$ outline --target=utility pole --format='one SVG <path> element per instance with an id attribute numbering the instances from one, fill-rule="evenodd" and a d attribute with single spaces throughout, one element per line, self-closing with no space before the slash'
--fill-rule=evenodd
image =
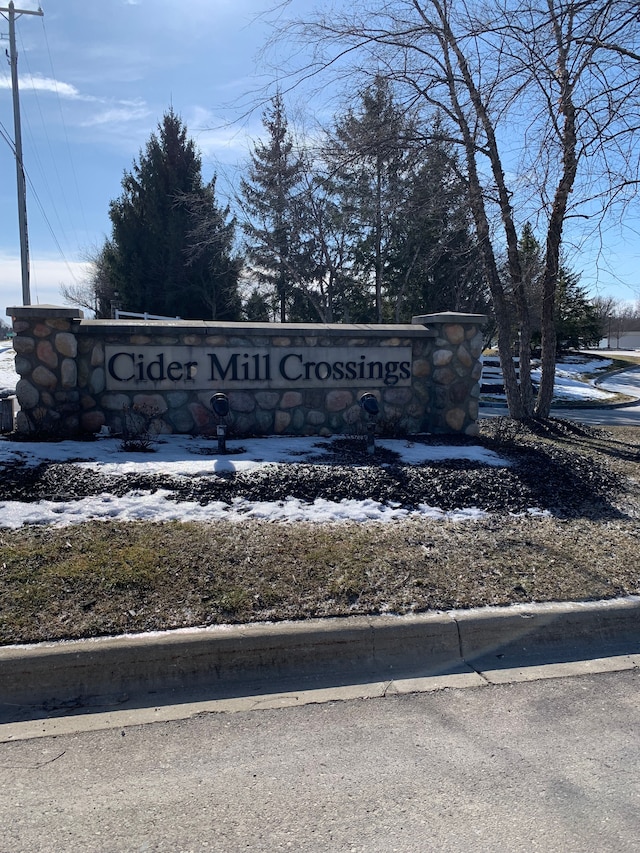
<path id="1" fill-rule="evenodd" d="M 19 230 L 21 258 L 22 295 L 23 305 L 31 305 L 29 273 L 29 256 L 26 205 L 26 185 L 23 161 L 18 80 L 17 55 L 15 32 L 15 18 L 23 14 L 43 16 L 43 9 L 33 10 L 16 9 L 13 0 L 5 7 L 0 7 L 0 13 L 8 13 L 9 31 L 9 58 L 11 70 L 14 123 L 14 149 L 16 164 Z"/>

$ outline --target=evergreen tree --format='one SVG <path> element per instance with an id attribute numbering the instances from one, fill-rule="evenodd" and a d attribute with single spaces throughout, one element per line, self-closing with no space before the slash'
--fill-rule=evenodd
<path id="1" fill-rule="evenodd" d="M 199 191 L 194 191 L 177 199 L 187 210 L 192 227 L 186 234 L 187 244 L 184 251 L 191 279 L 196 316 L 206 318 L 222 320 L 236 320 L 240 318 L 241 306 L 238 283 L 242 267 L 242 260 L 232 252 L 235 240 L 235 219 L 229 219 L 230 209 L 228 205 L 222 208 L 215 201 L 215 177 Z"/>
<path id="2" fill-rule="evenodd" d="M 366 291 L 375 292 L 375 309 L 371 308 L 359 320 L 382 322 L 407 320 L 416 313 L 444 310 L 485 311 L 489 297 L 480 272 L 479 255 L 469 214 L 466 184 L 438 117 L 425 135 L 420 132 L 420 116 L 397 103 L 390 82 L 380 75 L 359 97 L 358 104 L 337 122 L 324 149 L 331 205 L 348 250 L 341 253 L 342 287 L 335 292 L 349 294 L 361 315 Z"/>
<path id="3" fill-rule="evenodd" d="M 268 302 L 258 288 L 254 287 L 251 291 L 243 307 L 243 313 L 244 319 L 250 322 L 269 322 L 270 318 L 270 314 Z"/>
<path id="4" fill-rule="evenodd" d="M 383 322 L 383 302 L 385 275 L 392 239 L 393 222 L 405 200 L 407 174 L 411 167 L 414 154 L 409 141 L 413 135 L 413 122 L 395 102 L 390 84 L 383 76 L 377 76 L 373 84 L 362 93 L 357 109 L 351 109 L 337 124 L 325 149 L 325 156 L 332 165 L 335 189 L 341 209 L 351 217 L 352 229 L 355 239 L 351 244 L 353 273 L 362 283 L 371 285 L 375 295 L 375 311 L 372 317 L 377 322 Z"/>
<path id="5" fill-rule="evenodd" d="M 436 118 L 428 134 L 428 140 L 415 155 L 416 162 L 406 178 L 406 190 L 403 205 L 397 210 L 393 223 L 390 259 L 387 272 L 390 306 L 396 322 L 407 321 L 415 314 L 450 310 L 482 313 L 488 310 L 489 296 L 482 276 L 478 248 L 475 240 L 467 202 L 467 187 L 454 154 L 446 142 L 440 119 Z"/>
<path id="6" fill-rule="evenodd" d="M 330 164 L 318 157 L 314 164 L 314 170 L 308 169 L 305 176 L 305 188 L 300 198 L 301 221 L 306 235 L 305 244 L 305 260 L 306 278 L 303 297 L 297 300 L 296 308 L 299 320 L 312 320 L 323 322 L 369 322 L 373 317 L 370 294 L 366 285 L 357 276 L 353 263 L 354 249 L 360 234 L 356 218 L 337 191 Z"/>
<path id="7" fill-rule="evenodd" d="M 556 294 L 556 326 L 558 351 L 569 348 L 596 347 L 604 336 L 604 324 L 597 308 L 589 298 L 586 289 L 579 285 L 579 275 L 561 268 L 558 275 L 558 286 Z"/>
<path id="8" fill-rule="evenodd" d="M 597 346 L 604 333 L 604 321 L 598 306 L 589 299 L 586 289 L 579 285 L 580 275 L 567 270 L 566 266 L 561 266 L 558 275 L 558 282 L 555 299 L 555 313 L 554 318 L 557 346 L 557 350 L 590 346 Z M 518 243 L 522 273 L 522 283 L 528 302 L 531 321 L 531 341 L 534 347 L 539 347 L 541 342 L 541 333 L 544 260 L 542 248 L 535 235 L 531 225 L 528 221 L 523 227 Z"/>
<path id="9" fill-rule="evenodd" d="M 544 256 L 542 248 L 534 233 L 531 223 L 526 222 L 519 237 L 518 246 L 522 277 L 522 286 L 529 308 L 531 339 L 533 345 L 539 347 L 541 343 L 543 285 L 544 263 Z M 512 296 L 508 277 L 505 275 L 505 291 Z M 514 340 L 516 334 L 514 328 Z M 516 312 L 514 307 L 514 317 Z"/>
<path id="10" fill-rule="evenodd" d="M 225 222 L 229 209 L 220 209 L 215 202 L 215 182 L 204 186 L 201 171 L 201 159 L 180 118 L 170 108 L 130 171 L 124 173 L 121 196 L 109 204 L 113 235 L 105 248 L 112 287 L 120 293 L 121 308 L 129 311 L 199 319 L 237 319 L 240 305 L 237 290 L 240 262 L 232 256 L 233 224 Z"/>
<path id="11" fill-rule="evenodd" d="M 418 134 L 418 118 L 396 103 L 389 82 L 380 77 L 358 96 L 358 103 L 329 130 L 313 161 L 295 153 L 280 95 L 275 98 L 262 118 L 269 137 L 255 145 L 247 180 L 241 182 L 247 217 L 244 227 L 253 274 L 271 290 L 280 320 L 335 322 L 378 322 L 408 320 L 413 314 L 441 310 L 486 311 L 487 290 L 481 277 L 477 246 L 473 238 L 466 198 L 467 187 L 438 121 L 434 123 L 425 146 Z M 252 314 L 258 305 L 254 299 L 251 306 Z"/>
<path id="12" fill-rule="evenodd" d="M 243 225 L 248 244 L 247 256 L 258 279 L 272 288 L 281 323 L 288 320 L 295 289 L 303 285 L 305 278 L 303 271 L 305 248 L 300 229 L 300 191 L 304 165 L 301 157 L 295 153 L 281 94 L 277 94 L 263 115 L 263 124 L 268 135 L 266 141 L 257 141 L 254 146 L 247 178 L 242 180 L 241 188 L 247 218 Z"/>

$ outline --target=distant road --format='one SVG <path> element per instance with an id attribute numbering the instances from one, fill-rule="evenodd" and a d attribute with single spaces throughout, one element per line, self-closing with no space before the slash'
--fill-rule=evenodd
<path id="1" fill-rule="evenodd" d="M 640 400 L 640 365 L 639 367 L 630 369 L 614 375 L 601 382 L 597 383 L 599 387 L 605 390 L 621 393 Z"/>
<path id="2" fill-rule="evenodd" d="M 640 426 L 640 366 L 614 375 L 598 383 L 598 387 L 608 391 L 620 393 L 636 399 L 635 403 L 618 406 L 609 406 L 589 408 L 570 408 L 564 407 L 552 408 L 551 415 L 578 422 L 595 425 L 628 426 Z M 483 418 L 503 416 L 508 416 L 508 410 L 506 406 L 483 406 L 481 402 L 479 417 Z M 616 353 L 607 352 L 606 356 L 610 355 L 615 357 Z"/>
<path id="3" fill-rule="evenodd" d="M 551 411 L 551 416 L 591 425 L 632 426 L 636 427 L 640 426 L 640 403 L 619 407 L 607 407 L 588 409 L 571 409 L 567 408 L 555 409 Z M 484 407 L 480 405 L 479 420 L 493 417 L 508 416 L 508 411 L 506 407 Z"/>

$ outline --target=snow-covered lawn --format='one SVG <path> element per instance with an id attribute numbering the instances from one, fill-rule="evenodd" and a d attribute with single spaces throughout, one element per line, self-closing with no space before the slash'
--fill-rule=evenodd
<path id="1" fill-rule="evenodd" d="M 222 473 L 247 471 L 270 464 L 319 462 L 324 465 L 322 457 L 330 451 L 332 440 L 318 437 L 269 437 L 229 441 L 226 454 L 218 454 L 216 439 L 177 435 L 162 437 L 152 445 L 150 454 L 122 451 L 120 439 L 99 437 L 95 442 L 72 441 L 54 442 L 24 442 L 0 440 L 0 464 L 20 462 L 24 464 L 35 465 L 41 462 L 72 462 L 79 467 L 92 469 L 104 475 L 126 476 L 133 473 L 194 477 L 208 476 Z M 479 446 L 428 445 L 403 439 L 376 439 L 376 446 L 396 453 L 405 465 L 423 464 L 428 462 L 458 459 L 499 466 L 508 464 L 491 451 Z"/>
<path id="2" fill-rule="evenodd" d="M 592 400 L 601 401 L 611 398 L 611 393 L 595 386 L 595 379 L 587 379 L 587 375 L 611 366 L 612 362 L 608 360 L 598 361 L 576 361 L 560 362 L 556 364 L 556 370 L 554 390 L 554 398 L 564 400 L 573 400 L 581 402 Z M 541 373 L 540 369 L 536 369 L 532 371 L 533 379 L 539 382 Z"/>
<path id="3" fill-rule="evenodd" d="M 277 501 L 250 501 L 235 498 L 231 503 L 217 502 L 203 506 L 194 502 L 172 500 L 170 492 L 160 490 L 154 493 L 133 492 L 120 498 L 106 494 L 95 497 L 63 502 L 41 501 L 31 504 L 15 502 L 0 502 L 0 527 L 17 528 L 23 525 L 43 525 L 50 524 L 61 527 L 96 520 L 106 521 L 199 522 L 211 523 L 216 521 L 243 522 L 247 521 L 332 523 L 347 522 L 387 522 L 419 517 L 450 521 L 473 520 L 487 517 L 487 513 L 479 509 L 471 508 L 449 511 L 422 505 L 416 511 L 371 500 L 344 500 L 339 502 L 317 499 L 311 503 L 290 497 Z"/>

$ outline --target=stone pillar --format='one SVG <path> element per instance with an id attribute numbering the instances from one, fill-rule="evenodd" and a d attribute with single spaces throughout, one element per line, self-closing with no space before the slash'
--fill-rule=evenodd
<path id="1" fill-rule="evenodd" d="M 85 315 L 79 309 L 48 305 L 8 307 L 6 314 L 12 318 L 15 335 L 13 343 L 16 354 L 16 371 L 21 377 L 16 386 L 16 393 L 20 409 L 16 418 L 17 432 L 45 437 L 52 436 L 68 437 L 80 432 L 79 405 L 79 394 L 77 384 L 77 341 L 73 329 L 74 322 L 79 320 Z"/>
<path id="2" fill-rule="evenodd" d="M 436 433 L 461 433 L 471 436 L 478 435 L 477 423 L 482 367 L 481 358 L 483 347 L 482 328 L 487 319 L 486 315 L 443 312 L 437 314 L 414 316 L 411 323 L 422 325 L 436 332 L 429 363 L 424 368 L 431 378 L 429 431 Z"/>

